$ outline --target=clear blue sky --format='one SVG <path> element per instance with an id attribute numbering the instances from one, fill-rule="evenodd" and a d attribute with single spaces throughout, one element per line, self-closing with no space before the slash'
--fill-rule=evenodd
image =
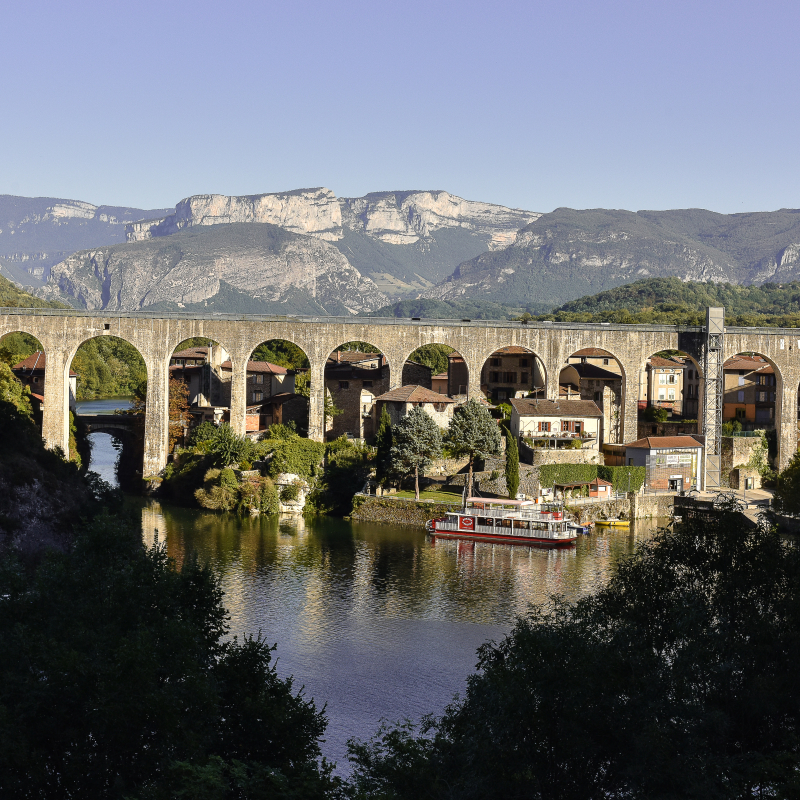
<path id="1" fill-rule="evenodd" d="M 389 189 L 442 188 L 465 197 L 541 211 L 561 206 L 648 209 L 702 207 L 723 212 L 800 207 L 800 2 L 721 1 L 551 2 L 323 1 L 245 2 L 25 2 L 1 0 L 0 193 L 51 196 L 149 208 L 174 205 L 180 198 L 205 191 L 239 195 L 325 185 L 342 197 Z"/>

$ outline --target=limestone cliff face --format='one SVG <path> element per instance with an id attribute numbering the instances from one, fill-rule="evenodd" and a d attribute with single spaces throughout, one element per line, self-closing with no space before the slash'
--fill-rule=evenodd
<path id="1" fill-rule="evenodd" d="M 444 228 L 463 228 L 488 236 L 489 249 L 497 249 L 512 243 L 518 230 L 538 218 L 540 214 L 496 205 L 466 200 L 442 191 L 385 192 L 369 194 L 360 198 L 337 198 L 330 189 L 319 188 L 282 193 L 247 196 L 197 195 L 180 201 L 174 213 L 161 219 L 130 223 L 126 229 L 128 242 L 141 241 L 161 236 L 167 236 L 187 227 L 241 222 L 271 223 L 296 233 L 303 233 L 328 241 L 339 241 L 345 227 L 390 244 L 413 244 Z"/>
<path id="2" fill-rule="evenodd" d="M 295 233 L 310 234 L 323 240 L 334 241 L 342 237 L 342 219 L 339 202 L 333 192 L 324 188 L 292 191 L 291 192 L 237 197 L 211 194 L 193 196 L 185 199 L 176 205 L 175 213 L 161 219 L 136 222 L 127 226 L 126 233 L 128 242 L 142 241 L 156 237 L 171 235 L 187 227 L 234 223 L 266 223 L 277 225 Z"/>
<path id="3" fill-rule="evenodd" d="M 412 244 L 444 228 L 464 228 L 490 236 L 489 249 L 502 248 L 512 243 L 519 229 L 536 220 L 540 214 L 502 206 L 466 200 L 444 191 L 374 192 L 360 198 L 345 198 L 341 200 L 343 225 L 353 230 L 361 231 L 382 241 L 394 244 Z"/>
<path id="4" fill-rule="evenodd" d="M 55 299 L 71 298 L 74 303 L 87 309 L 138 310 L 161 304 L 183 307 L 208 302 L 228 288 L 250 300 L 258 301 L 267 313 L 362 313 L 382 307 L 388 301 L 371 280 L 362 276 L 335 247 L 322 240 L 290 233 L 271 224 L 235 224 L 182 230 L 171 236 L 75 253 L 54 267 L 44 295 Z"/>

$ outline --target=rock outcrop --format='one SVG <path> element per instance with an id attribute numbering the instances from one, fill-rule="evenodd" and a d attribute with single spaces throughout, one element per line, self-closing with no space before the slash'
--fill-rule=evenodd
<path id="1" fill-rule="evenodd" d="M 127 227 L 127 240 L 132 242 L 170 235 L 186 227 L 231 223 L 270 223 L 294 232 L 307 234 L 329 241 L 339 241 L 343 236 L 344 227 L 392 244 L 412 244 L 444 228 L 464 228 L 488 236 L 491 250 L 511 244 L 518 230 L 539 217 L 537 213 L 459 198 L 444 191 L 374 192 L 360 198 L 337 198 L 330 189 L 316 188 L 289 192 L 247 196 L 196 195 L 178 202 L 174 213 L 160 219 L 130 223 Z"/>
<path id="2" fill-rule="evenodd" d="M 131 311 L 158 306 L 163 309 L 205 305 L 226 291 L 229 305 L 251 300 L 262 313 L 364 313 L 381 307 L 388 301 L 371 280 L 361 275 L 333 245 L 321 240 L 292 233 L 271 224 L 236 223 L 182 230 L 171 236 L 78 252 L 54 267 L 44 295 L 53 299 L 68 299 L 81 308 Z M 230 311 L 254 310 L 249 303 L 246 308 L 228 307 Z M 227 310 L 216 304 L 214 310 Z"/>

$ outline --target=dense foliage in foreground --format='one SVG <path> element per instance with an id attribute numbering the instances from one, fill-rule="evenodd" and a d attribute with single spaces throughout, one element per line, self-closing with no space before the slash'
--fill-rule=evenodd
<path id="1" fill-rule="evenodd" d="M 469 678 L 466 695 L 452 704 L 440 719 L 430 719 L 419 732 L 409 725 L 383 729 L 370 743 L 351 743 L 355 796 L 362 798 L 526 799 L 593 800 L 600 798 L 692 798 L 717 799 L 800 796 L 800 681 L 800 551 L 766 526 L 754 530 L 733 512 L 724 509 L 711 519 L 691 521 L 644 544 L 635 557 L 623 562 L 605 590 L 571 605 L 556 602 L 548 609 L 534 608 L 500 644 L 489 643 L 480 649 L 479 672 Z"/>

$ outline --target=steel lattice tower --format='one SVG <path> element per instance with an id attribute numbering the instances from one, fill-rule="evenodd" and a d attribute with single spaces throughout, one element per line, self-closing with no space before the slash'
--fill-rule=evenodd
<path id="1" fill-rule="evenodd" d="M 704 457 L 704 488 L 708 491 L 715 491 L 721 489 L 722 421 L 722 413 L 724 389 L 724 308 L 709 308 L 707 310 L 704 364 L 705 377 L 704 390 L 704 425 L 703 430 L 705 438 Z"/>

